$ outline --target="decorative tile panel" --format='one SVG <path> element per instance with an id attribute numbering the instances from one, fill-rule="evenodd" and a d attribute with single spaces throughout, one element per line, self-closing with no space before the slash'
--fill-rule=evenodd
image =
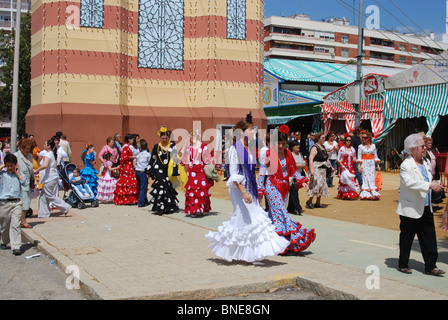
<path id="1" fill-rule="evenodd" d="M 227 0 L 227 38 L 232 39 L 246 40 L 246 0 Z"/>
<path id="2" fill-rule="evenodd" d="M 103 17 L 104 7 L 103 0 L 81 0 L 80 7 L 80 27 L 88 27 L 103 28 Z"/>
<path id="3" fill-rule="evenodd" d="M 139 4 L 138 39 L 138 67 L 142 68 L 165 69 L 183 70 L 184 52 L 184 0 L 140 0 Z"/>

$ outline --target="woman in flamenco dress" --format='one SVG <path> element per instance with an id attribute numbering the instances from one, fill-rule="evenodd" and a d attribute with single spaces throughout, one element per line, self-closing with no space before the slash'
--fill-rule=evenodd
<path id="1" fill-rule="evenodd" d="M 378 191 L 378 188 L 375 183 L 375 177 L 376 179 L 375 170 L 381 171 L 379 164 L 381 160 L 378 158 L 376 146 L 372 142 L 372 136 L 370 132 L 363 130 L 361 138 L 363 143 L 358 148 L 358 159 L 357 157 L 358 168 L 362 175 L 362 181 L 361 192 L 359 196 L 361 200 L 379 200 L 381 196 Z"/>
<path id="2" fill-rule="evenodd" d="M 301 224 L 292 219 L 287 211 L 288 197 L 290 185 L 290 179 L 294 180 L 296 188 L 307 187 L 308 178 L 301 176 L 297 169 L 295 161 L 291 153 L 286 146 L 287 145 L 289 129 L 286 125 L 282 125 L 279 129 L 278 137 L 271 137 L 271 146 L 267 158 L 271 159 L 268 165 L 268 178 L 266 182 L 265 188 L 269 205 L 269 215 L 275 228 L 276 233 L 289 241 L 289 245 L 282 254 L 296 254 L 303 251 L 308 248 L 315 239 L 316 235 L 314 229 L 304 229 Z"/>
<path id="3" fill-rule="evenodd" d="M 178 194 L 171 182 L 168 175 L 168 170 L 170 162 L 172 158 L 175 163 L 173 167 L 173 176 L 177 176 L 180 174 L 177 165 L 177 150 L 175 145 L 170 139 L 171 131 L 168 130 L 166 126 L 162 126 L 158 133 L 160 138 L 160 142 L 154 145 L 151 154 L 151 159 L 149 163 L 147 171 L 149 175 L 154 181 L 151 187 L 152 189 L 150 193 L 152 197 L 149 203 L 153 205 L 151 211 L 155 214 L 159 215 L 173 213 L 179 211 L 177 195 Z"/>
<path id="4" fill-rule="evenodd" d="M 352 140 L 351 136 L 347 132 L 344 136 L 344 146 L 340 147 L 338 155 L 338 160 L 340 171 L 340 177 L 338 185 L 338 191 L 337 198 L 347 200 L 351 200 L 358 199 L 360 189 L 356 182 L 355 169 L 354 164 L 356 160 L 356 154 L 355 149 L 351 146 Z"/>
<path id="5" fill-rule="evenodd" d="M 262 260 L 268 257 L 272 257 L 283 252 L 289 244 L 287 240 L 276 233 L 270 219 L 258 202 L 257 182 L 255 176 L 256 157 L 248 146 L 248 141 L 252 139 L 255 132 L 252 124 L 243 119 L 233 127 L 233 133 L 236 137 L 234 144 L 229 149 L 229 177 L 227 184 L 234 211 L 229 221 L 225 221 L 215 233 L 211 231 L 205 235 L 206 239 L 211 242 L 209 246 L 214 254 L 227 261 L 239 261 L 256 264 L 263 264 Z"/>
<path id="6" fill-rule="evenodd" d="M 95 196 L 95 198 L 97 194 L 98 182 L 98 176 L 97 176 L 99 172 L 93 167 L 96 161 L 96 153 L 95 149 L 93 145 L 88 145 L 86 149 L 82 153 L 81 157 L 83 161 L 85 166 L 80 172 L 82 180 L 83 178 L 87 183 Z"/>
<path id="7" fill-rule="evenodd" d="M 214 184 L 213 180 L 206 177 L 204 170 L 205 164 L 213 164 L 213 159 L 211 154 L 208 149 L 207 144 L 201 142 L 199 133 L 191 131 L 190 134 L 190 140 L 191 144 L 183 154 L 181 163 L 187 166 L 188 170 L 187 171 L 188 179 L 185 188 L 185 214 L 189 216 L 194 217 L 198 214 L 202 215 L 211 211 L 210 193 L 210 189 Z"/>
<path id="8" fill-rule="evenodd" d="M 130 145 L 134 142 L 135 136 L 132 134 L 127 134 L 124 139 L 125 144 L 123 146 L 120 158 L 120 175 L 116 183 L 113 200 L 114 204 L 119 205 L 132 205 L 138 203 L 138 184 L 135 173 L 134 166 L 134 161 L 135 157 L 130 149 Z"/>

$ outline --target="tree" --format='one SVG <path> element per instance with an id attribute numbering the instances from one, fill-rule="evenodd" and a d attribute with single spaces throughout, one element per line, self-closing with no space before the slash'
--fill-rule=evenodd
<path id="1" fill-rule="evenodd" d="M 25 132 L 25 117 L 31 104 L 31 15 L 29 12 L 21 18 L 19 66 L 18 109 L 17 130 L 19 134 Z M 12 100 L 12 94 L 14 55 L 15 29 L 11 30 L 0 30 L 0 60 L 2 64 L 2 69 L 3 73 L 0 77 L 0 81 L 5 85 L 0 88 L 0 115 L 2 118 L 11 116 Z"/>

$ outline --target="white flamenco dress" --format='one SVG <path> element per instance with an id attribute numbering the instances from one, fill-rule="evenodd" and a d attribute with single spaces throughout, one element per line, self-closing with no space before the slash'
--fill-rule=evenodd
<path id="1" fill-rule="evenodd" d="M 290 242 L 276 233 L 269 217 L 259 204 L 257 197 L 251 191 L 252 200 L 252 204 L 245 203 L 241 193 L 235 185 L 234 181 L 243 184 L 248 192 L 250 188 L 250 183 L 243 172 L 247 167 L 243 165 L 238 165 L 238 154 L 234 145 L 229 150 L 230 166 L 229 164 L 230 177 L 227 182 L 229 189 L 230 198 L 232 202 L 234 210 L 233 214 L 229 221 L 224 222 L 219 228 L 217 232 L 210 232 L 204 236 L 212 243 L 209 246 L 216 255 L 230 262 L 236 260 L 250 262 L 260 261 L 267 257 L 273 257 L 283 252 Z M 252 154 L 248 155 L 243 147 L 250 164 L 256 159 Z M 255 180 L 254 172 L 250 172 L 254 179 Z"/>

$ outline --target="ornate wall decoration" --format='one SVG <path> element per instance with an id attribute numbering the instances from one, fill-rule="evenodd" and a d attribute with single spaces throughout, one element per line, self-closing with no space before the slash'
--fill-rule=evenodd
<path id="1" fill-rule="evenodd" d="M 231 39 L 246 40 L 246 0 L 227 0 L 227 38 Z"/>
<path id="2" fill-rule="evenodd" d="M 183 70 L 184 54 L 184 0 L 142 0 L 139 2 L 138 57 L 138 67 L 143 68 L 166 69 Z"/>
<path id="3" fill-rule="evenodd" d="M 88 27 L 103 28 L 103 15 L 104 7 L 103 0 L 81 0 L 80 7 L 80 27 Z"/>

